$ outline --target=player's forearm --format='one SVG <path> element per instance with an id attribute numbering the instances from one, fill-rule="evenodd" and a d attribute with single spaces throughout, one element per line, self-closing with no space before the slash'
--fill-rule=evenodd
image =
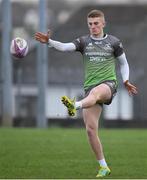
<path id="1" fill-rule="evenodd" d="M 129 80 L 129 67 L 126 57 L 125 53 L 124 52 L 121 56 L 117 57 L 119 61 L 120 67 L 120 71 L 122 76 L 123 82 L 125 82 Z"/>
<path id="2" fill-rule="evenodd" d="M 49 38 L 48 45 L 49 43 L 49 47 L 53 47 L 58 50 L 61 51 L 75 51 L 76 49 L 75 45 L 73 44 L 75 43 L 70 42 L 72 43 L 64 43 L 50 39 Z"/>

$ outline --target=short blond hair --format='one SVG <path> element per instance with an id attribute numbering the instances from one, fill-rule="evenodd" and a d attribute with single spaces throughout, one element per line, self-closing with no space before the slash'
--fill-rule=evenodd
<path id="1" fill-rule="evenodd" d="M 97 10 L 95 9 L 93 10 L 92 10 L 88 13 L 87 18 L 89 18 L 102 17 L 104 20 L 105 23 L 105 18 L 104 14 L 101 10 Z"/>

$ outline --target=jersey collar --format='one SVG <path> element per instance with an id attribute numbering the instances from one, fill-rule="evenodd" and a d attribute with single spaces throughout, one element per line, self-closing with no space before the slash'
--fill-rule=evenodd
<path id="1" fill-rule="evenodd" d="M 105 33 L 104 37 L 100 38 L 96 38 L 91 35 L 89 36 L 94 40 L 101 40 L 106 39 L 108 35 L 106 34 Z"/>

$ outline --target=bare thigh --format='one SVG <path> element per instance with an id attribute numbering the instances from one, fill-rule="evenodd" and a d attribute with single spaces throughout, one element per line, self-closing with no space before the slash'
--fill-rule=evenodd
<path id="1" fill-rule="evenodd" d="M 102 103 L 104 103 L 111 99 L 112 94 L 111 90 L 109 86 L 103 83 L 93 88 L 90 92 L 88 96 L 91 96 L 92 95 L 96 98 L 97 102 Z"/>

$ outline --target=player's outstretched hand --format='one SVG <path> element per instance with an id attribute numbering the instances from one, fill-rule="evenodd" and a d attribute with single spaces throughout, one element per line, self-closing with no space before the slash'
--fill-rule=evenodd
<path id="1" fill-rule="evenodd" d="M 47 33 L 37 32 L 35 34 L 35 39 L 40 42 L 43 43 L 48 43 L 48 41 L 50 37 L 50 31 L 49 29 Z"/>
<path id="2" fill-rule="evenodd" d="M 137 87 L 132 84 L 131 84 L 128 80 L 124 82 L 124 84 L 126 88 L 128 91 L 129 95 L 134 95 L 138 93 L 137 88 Z"/>

